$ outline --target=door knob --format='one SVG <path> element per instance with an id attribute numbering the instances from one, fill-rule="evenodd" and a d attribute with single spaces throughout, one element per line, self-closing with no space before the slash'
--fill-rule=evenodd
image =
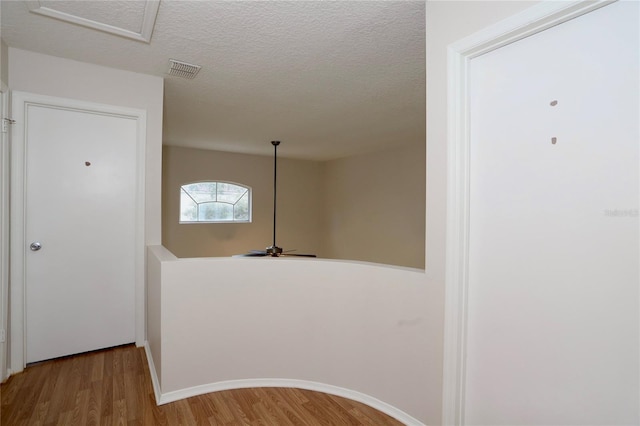
<path id="1" fill-rule="evenodd" d="M 30 249 L 33 251 L 37 251 L 41 249 L 42 247 L 42 245 L 38 242 L 34 242 L 30 244 Z"/>

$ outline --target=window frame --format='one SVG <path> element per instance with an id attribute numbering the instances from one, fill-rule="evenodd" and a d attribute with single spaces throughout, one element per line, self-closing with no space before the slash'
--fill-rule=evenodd
<path id="1" fill-rule="evenodd" d="M 253 216 L 252 213 L 253 202 L 252 201 L 253 191 L 252 187 L 237 182 L 222 180 L 201 180 L 181 184 L 179 190 L 178 195 L 179 199 L 178 204 L 178 223 L 187 225 L 192 224 L 235 224 L 252 223 Z M 202 184 L 204 183 L 229 184 L 245 189 L 247 191 L 237 200 L 240 200 L 246 194 L 248 198 L 248 220 L 204 220 L 186 221 L 182 220 L 182 194 L 183 190 L 196 204 L 196 207 L 199 208 L 200 204 L 219 203 L 223 204 L 236 205 L 227 202 L 209 201 L 198 203 L 184 188 L 184 187 L 195 184 Z M 198 216 L 198 211 L 195 215 Z"/>

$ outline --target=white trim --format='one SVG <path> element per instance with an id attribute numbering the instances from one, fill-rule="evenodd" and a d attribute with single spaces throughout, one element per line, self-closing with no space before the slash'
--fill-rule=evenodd
<path id="1" fill-rule="evenodd" d="M 25 366 L 25 335 L 24 331 L 25 325 L 24 292 L 24 263 L 25 251 L 24 236 L 25 232 L 24 227 L 24 172 L 25 168 L 24 147 L 24 101 L 20 92 L 12 92 L 12 110 L 13 116 L 16 121 L 12 133 L 10 199 L 10 230 L 11 234 L 10 243 L 10 341 L 11 354 L 10 359 L 10 365 L 11 375 L 21 372 Z"/>
<path id="2" fill-rule="evenodd" d="M 366 394 L 359 392 L 335 386 L 312 381 L 292 379 L 252 379 L 232 380 L 201 385 L 170 392 L 163 394 L 150 347 L 146 340 L 144 347 L 147 359 L 156 402 L 159 405 L 173 402 L 183 399 L 214 392 L 235 389 L 262 387 L 280 387 L 304 389 L 335 395 L 362 403 L 388 415 L 409 426 L 426 426 L 426 425 L 403 411 L 393 406 Z"/>
<path id="3" fill-rule="evenodd" d="M 260 387 L 279 387 L 305 389 L 335 395 L 362 403 L 388 415 L 409 426 L 426 426 L 426 425 L 403 411 L 393 406 L 366 394 L 359 392 L 335 386 L 312 381 L 292 379 L 252 379 L 232 380 L 201 385 L 170 392 L 163 394 L 149 344 L 145 342 L 144 346 L 156 401 L 158 405 L 174 402 L 179 400 L 209 393 L 227 390 Z"/>
<path id="4" fill-rule="evenodd" d="M 143 346 L 146 340 L 146 248 L 145 225 L 145 209 L 146 191 L 145 187 L 146 177 L 146 140 L 147 118 L 146 111 L 140 110 L 126 109 L 135 117 L 137 117 L 137 128 L 138 132 L 137 141 L 136 164 L 137 177 L 136 182 L 136 194 L 135 245 L 135 279 L 136 283 L 135 288 L 135 330 L 136 346 L 139 347 Z"/>
<path id="5" fill-rule="evenodd" d="M 159 399 L 156 399 L 158 405 L 174 402 L 183 399 L 213 392 L 235 389 L 265 387 L 272 387 L 293 388 L 309 390 L 334 395 L 356 401 L 362 403 L 388 415 L 405 424 L 411 426 L 425 426 L 423 423 L 401 410 L 364 393 L 335 386 L 306 380 L 288 379 L 251 379 L 233 380 L 207 384 L 161 394 Z"/>
<path id="6" fill-rule="evenodd" d="M 612 0 L 585 0 L 560 2 L 551 0 L 539 4 L 450 45 L 448 49 L 448 97 L 447 208 L 447 231 L 445 319 L 443 380 L 443 400 L 442 425 L 464 425 L 464 413 L 466 349 L 469 234 L 469 220 L 470 216 L 469 195 L 470 150 L 468 81 L 469 65 L 471 59 L 562 23 L 609 4 Z"/>
<path id="7" fill-rule="evenodd" d="M 0 134 L 0 234 L 2 237 L 0 243 L 0 329 L 4 331 L 4 341 L 0 343 L 0 382 L 3 382 L 9 375 L 7 369 L 7 361 L 8 325 L 8 320 L 9 304 L 8 300 L 9 272 L 9 197 L 10 188 L 9 186 L 10 178 L 10 151 L 9 147 L 10 139 L 9 137 L 11 125 L 6 125 L 6 131 Z M 0 100 L 1 104 L 0 109 L 1 114 L 0 119 L 10 118 L 9 103 L 9 88 L 3 83 L 0 84 Z"/>
<path id="8" fill-rule="evenodd" d="M 142 20 L 140 31 L 134 31 L 96 21 L 56 10 L 42 5 L 40 0 L 30 0 L 26 2 L 29 10 L 34 13 L 97 30 L 139 41 L 147 43 L 150 43 L 151 38 L 159 7 L 160 0 L 146 0 Z"/>
<path id="9" fill-rule="evenodd" d="M 158 378 L 157 372 L 150 347 L 148 341 L 145 341 L 144 348 L 148 363 L 155 399 L 159 406 L 161 404 L 162 396 L 159 377 Z"/>
<path id="10" fill-rule="evenodd" d="M 10 230 L 11 234 L 10 249 L 10 324 L 11 360 L 9 368 L 12 374 L 22 372 L 26 364 L 26 347 L 25 328 L 26 324 L 25 293 L 25 257 L 27 248 L 25 242 L 25 176 L 26 172 L 25 141 L 25 119 L 28 106 L 33 105 L 51 106 L 57 108 L 87 111 L 136 119 L 138 132 L 137 138 L 136 167 L 137 167 L 135 228 L 135 337 L 137 346 L 143 346 L 145 339 L 145 274 L 144 208 L 145 192 L 144 179 L 146 144 L 146 111 L 142 110 L 41 95 L 24 92 L 12 91 L 12 107 L 13 119 L 17 122 L 13 125 L 11 158 L 10 209 Z"/>

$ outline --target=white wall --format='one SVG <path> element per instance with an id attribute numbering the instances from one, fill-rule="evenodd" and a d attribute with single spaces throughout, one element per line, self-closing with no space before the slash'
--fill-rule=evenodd
<path id="1" fill-rule="evenodd" d="M 427 154 L 426 261 L 426 269 L 427 275 L 443 286 L 445 277 L 447 157 L 447 46 L 471 34 L 534 5 L 538 1 L 455 1 L 426 1 L 426 31 L 427 119 Z"/>
<path id="2" fill-rule="evenodd" d="M 175 260 L 175 256 L 162 246 L 149 246 L 147 253 L 147 265 L 146 269 L 147 277 L 147 344 L 150 352 L 149 361 L 152 361 L 155 368 L 155 375 L 151 374 L 161 382 L 162 380 L 162 323 L 161 319 L 162 311 L 162 286 L 164 279 L 162 275 L 162 267 L 161 262 Z"/>
<path id="3" fill-rule="evenodd" d="M 537 1 L 520 1 L 516 2 L 500 1 L 426 1 L 426 90 L 427 94 L 426 121 L 427 144 L 426 153 L 426 254 L 425 273 L 430 284 L 437 287 L 440 299 L 429 305 L 438 312 L 434 317 L 440 328 L 440 334 L 434 336 L 433 345 L 437 345 L 439 352 L 443 354 L 444 300 L 444 292 L 446 261 L 446 248 L 447 156 L 447 46 L 471 34 L 534 5 Z M 441 409 L 439 409 L 437 420 L 432 424 L 440 424 Z M 442 355 L 438 360 L 438 367 L 442 373 Z M 443 400 L 439 394 L 438 405 Z"/>
<path id="4" fill-rule="evenodd" d="M 441 374 L 440 309 L 435 305 L 441 298 L 438 288 L 426 281 L 424 273 L 414 270 L 361 263 L 324 260 L 254 258 L 174 259 L 161 247 L 151 247 L 148 255 L 157 259 L 147 265 L 162 271 L 147 274 L 152 279 L 162 276 L 162 284 L 150 283 L 150 288 L 161 289 L 161 343 L 151 342 L 154 362 L 161 347 L 161 388 L 166 397 L 178 396 L 199 385 L 202 393 L 212 388 L 205 386 L 228 381 L 263 379 L 289 379 L 335 386 L 364 394 L 390 405 L 427 424 L 438 424 L 440 413 Z"/>
<path id="5" fill-rule="evenodd" d="M 147 244 L 161 244 L 161 162 L 163 91 L 163 78 L 119 70 L 55 57 L 9 47 L 9 86 L 12 90 L 133 108 L 143 109 L 147 111 L 147 117 L 145 177 L 145 240 Z"/>

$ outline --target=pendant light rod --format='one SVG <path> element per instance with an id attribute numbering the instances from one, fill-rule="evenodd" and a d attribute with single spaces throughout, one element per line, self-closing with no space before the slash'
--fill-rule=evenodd
<path id="1" fill-rule="evenodd" d="M 274 147 L 274 163 L 273 196 L 273 244 L 272 246 L 275 250 L 276 246 L 276 217 L 277 195 L 277 148 L 281 141 L 271 141 L 271 143 Z"/>

